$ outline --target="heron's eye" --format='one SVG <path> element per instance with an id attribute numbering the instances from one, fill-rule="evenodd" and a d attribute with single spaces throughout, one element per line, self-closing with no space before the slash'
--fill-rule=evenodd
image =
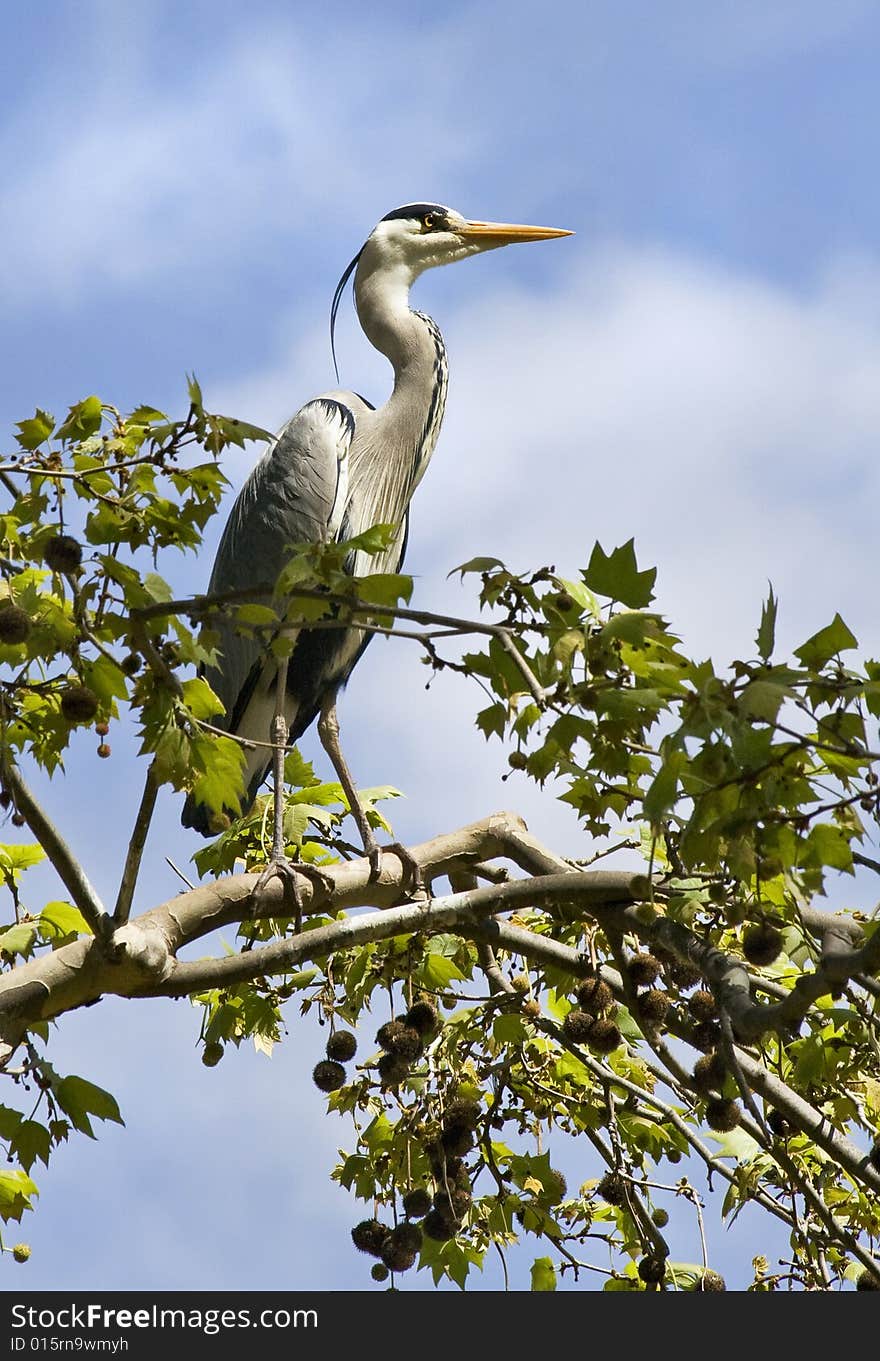
<path id="1" fill-rule="evenodd" d="M 423 226 L 425 230 L 432 230 L 437 226 L 440 220 L 439 214 L 431 212 L 426 214 L 423 219 Z"/>

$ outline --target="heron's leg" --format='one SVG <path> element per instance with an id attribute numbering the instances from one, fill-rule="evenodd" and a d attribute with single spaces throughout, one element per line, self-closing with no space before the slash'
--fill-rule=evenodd
<path id="1" fill-rule="evenodd" d="M 383 848 L 377 842 L 341 748 L 339 724 L 335 691 L 323 702 L 317 726 L 320 740 L 336 771 L 363 842 L 364 850 L 370 862 L 372 879 L 377 879 L 381 871 L 383 849 L 393 851 L 400 859 L 414 891 L 423 890 L 423 883 L 421 866 L 401 843 L 393 843 Z"/>
<path id="2" fill-rule="evenodd" d="M 287 680 L 288 662 L 286 658 L 280 662 L 276 682 L 276 700 L 271 732 L 273 747 L 272 775 L 273 783 L 273 837 L 269 863 L 261 873 L 254 891 L 255 896 L 260 895 L 271 878 L 278 877 L 282 880 L 285 907 L 293 910 L 296 933 L 302 928 L 302 897 L 297 875 L 302 874 L 327 892 L 333 888 L 330 880 L 317 867 L 298 864 L 294 866 L 285 853 L 284 818 L 284 764 L 289 734 L 284 707 Z"/>

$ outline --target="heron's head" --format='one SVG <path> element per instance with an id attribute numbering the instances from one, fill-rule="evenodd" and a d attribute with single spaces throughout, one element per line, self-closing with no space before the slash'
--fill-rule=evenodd
<path id="1" fill-rule="evenodd" d="M 391 211 L 378 223 L 357 255 L 350 263 L 337 286 L 331 309 L 330 330 L 335 363 L 334 331 L 336 315 L 346 283 L 356 269 L 355 290 L 362 322 L 367 325 L 361 305 L 366 297 L 405 296 L 412 283 L 427 269 L 461 260 L 473 255 L 518 242 L 538 241 L 573 234 L 565 229 L 470 220 L 447 206 L 431 203 L 413 203 Z"/>
<path id="2" fill-rule="evenodd" d="M 451 208 L 434 203 L 416 203 L 392 210 L 377 224 L 364 246 L 360 256 L 359 269 L 364 275 L 381 269 L 404 277 L 410 285 L 424 270 L 457 261 L 482 252 L 518 242 L 536 241 L 573 234 L 561 229 L 469 220 Z"/>

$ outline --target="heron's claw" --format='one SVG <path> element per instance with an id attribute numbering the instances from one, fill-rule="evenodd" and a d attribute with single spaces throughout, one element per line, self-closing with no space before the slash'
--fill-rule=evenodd
<path id="1" fill-rule="evenodd" d="M 395 854 L 401 862 L 403 874 L 402 878 L 407 893 L 409 897 L 426 896 L 426 892 L 421 865 L 406 847 L 397 841 L 381 847 L 375 842 L 366 849 L 370 865 L 370 881 L 377 881 L 381 873 L 383 853 L 390 852 Z"/>
<path id="2" fill-rule="evenodd" d="M 302 927 L 303 906 L 302 893 L 299 877 L 302 876 L 311 881 L 313 888 L 329 896 L 335 887 L 332 880 L 316 866 L 299 862 L 294 863 L 286 855 L 273 855 L 269 862 L 262 871 L 253 891 L 253 896 L 258 899 L 274 877 L 282 879 L 284 915 L 293 915 L 295 919 L 295 929 L 298 934 Z"/>

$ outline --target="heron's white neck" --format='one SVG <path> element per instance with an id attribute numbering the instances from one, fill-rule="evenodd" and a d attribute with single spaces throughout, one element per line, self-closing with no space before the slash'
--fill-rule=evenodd
<path id="1" fill-rule="evenodd" d="M 423 350 L 429 359 L 433 354 L 433 347 L 422 323 L 409 307 L 409 293 L 416 276 L 409 265 L 402 261 L 392 266 L 387 263 L 376 269 L 359 268 L 355 280 L 354 296 L 359 320 L 368 339 L 392 364 L 396 379 L 419 358 Z"/>

